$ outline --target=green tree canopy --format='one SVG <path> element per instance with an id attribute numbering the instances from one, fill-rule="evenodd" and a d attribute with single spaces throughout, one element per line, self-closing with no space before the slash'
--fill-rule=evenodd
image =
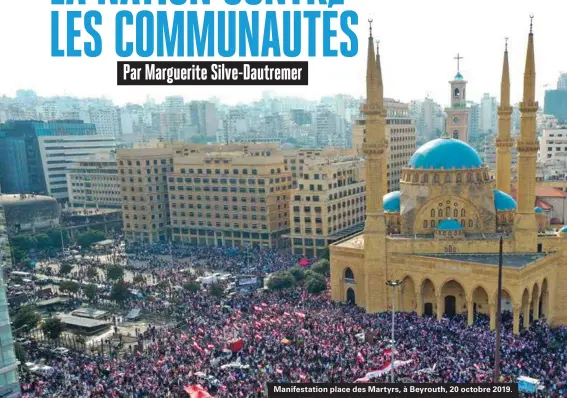
<path id="1" fill-rule="evenodd" d="M 330 274 L 330 264 L 328 260 L 322 259 L 315 262 L 312 266 L 312 270 L 315 272 L 325 276 L 329 276 Z"/>
<path id="2" fill-rule="evenodd" d="M 130 293 L 127 283 L 121 280 L 122 281 L 115 282 L 111 289 L 111 299 L 115 301 L 119 304 L 122 304 L 129 299 L 131 294 Z"/>
<path id="3" fill-rule="evenodd" d="M 290 269 L 289 270 L 289 271 L 293 276 L 296 282 L 302 281 L 305 277 L 305 273 L 303 269 L 299 266 L 295 266 Z"/>
<path id="4" fill-rule="evenodd" d="M 124 277 L 124 269 L 121 267 L 117 265 L 110 265 L 107 269 L 107 278 L 113 281 L 118 281 L 123 279 Z"/>
<path id="5" fill-rule="evenodd" d="M 287 271 L 279 271 L 279 272 L 272 274 L 268 281 L 267 285 L 270 290 L 279 290 L 293 287 L 295 283 L 295 279 L 291 273 Z"/>
<path id="6" fill-rule="evenodd" d="M 47 337 L 54 340 L 59 338 L 64 329 L 63 324 L 58 317 L 50 317 L 43 322 L 42 329 Z"/>
<path id="7" fill-rule="evenodd" d="M 73 281 L 62 281 L 59 286 L 59 290 L 63 292 L 67 292 L 72 294 L 76 294 L 80 290 L 80 286 L 77 282 Z"/>
<path id="8" fill-rule="evenodd" d="M 99 275 L 98 271 L 96 267 L 95 267 L 92 266 L 87 269 L 87 277 L 90 279 L 94 279 L 98 277 Z"/>
<path id="9" fill-rule="evenodd" d="M 26 305 L 17 310 L 15 317 L 13 319 L 13 325 L 14 329 L 18 329 L 25 326 L 29 330 L 34 329 L 37 325 L 41 319 L 40 315 L 37 311 L 36 307 L 30 305 Z"/>
<path id="10" fill-rule="evenodd" d="M 99 242 L 105 239 L 105 235 L 104 232 L 100 231 L 93 230 L 89 230 L 89 231 L 82 233 L 77 236 L 77 242 L 82 248 L 86 248 L 90 247 L 93 243 Z"/>
<path id="11" fill-rule="evenodd" d="M 321 293 L 322 291 L 326 290 L 326 282 L 324 279 L 322 280 L 318 278 L 310 277 L 308 278 L 307 278 L 305 283 L 305 287 L 308 293 L 315 294 Z"/>
<path id="12" fill-rule="evenodd" d="M 189 281 L 183 285 L 184 289 L 190 292 L 197 292 L 201 290 L 201 286 L 198 282 L 194 281 Z"/>
<path id="13" fill-rule="evenodd" d="M 209 288 L 209 293 L 213 296 L 219 298 L 221 298 L 224 294 L 224 290 L 223 286 L 219 283 L 212 283 Z"/>
<path id="14" fill-rule="evenodd" d="M 83 292 L 87 299 L 92 302 L 96 302 L 98 297 L 98 290 L 97 286 L 93 284 L 90 284 L 83 287 Z"/>
<path id="15" fill-rule="evenodd" d="M 59 274 L 64 276 L 69 274 L 73 269 L 73 267 L 70 263 L 66 262 L 61 264 L 59 270 Z"/>

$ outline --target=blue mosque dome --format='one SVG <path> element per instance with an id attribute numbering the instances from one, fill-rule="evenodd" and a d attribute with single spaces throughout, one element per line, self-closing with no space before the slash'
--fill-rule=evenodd
<path id="1" fill-rule="evenodd" d="M 499 190 L 495 189 L 494 192 L 494 202 L 496 211 L 509 211 L 516 210 L 517 204 L 515 200 L 509 195 Z"/>
<path id="2" fill-rule="evenodd" d="M 446 219 L 448 220 L 444 220 L 439 223 L 438 228 L 439 230 L 450 231 L 462 230 L 463 228 L 462 226 L 457 220 L 453 219 Z"/>
<path id="3" fill-rule="evenodd" d="M 567 226 L 562 227 L 560 230 L 557 231 L 557 236 L 563 237 L 567 237 Z"/>
<path id="4" fill-rule="evenodd" d="M 400 211 L 400 191 L 393 191 L 383 196 L 383 206 L 384 212 L 389 213 L 396 213 Z"/>
<path id="5" fill-rule="evenodd" d="M 443 169 L 447 170 L 454 169 L 462 169 L 479 168 L 484 164 L 476 151 L 471 146 L 464 142 L 456 139 L 448 138 L 440 138 L 428 142 L 422 146 L 414 153 L 409 162 L 409 167 L 416 169 Z"/>
<path id="6" fill-rule="evenodd" d="M 534 210 L 535 213 L 539 214 L 544 213 L 544 210 L 540 207 L 535 207 Z"/>

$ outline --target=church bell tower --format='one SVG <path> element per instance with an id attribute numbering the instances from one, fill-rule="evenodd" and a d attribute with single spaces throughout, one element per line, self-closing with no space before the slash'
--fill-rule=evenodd
<path id="1" fill-rule="evenodd" d="M 468 127 L 469 111 L 466 106 L 466 87 L 467 83 L 460 71 L 460 60 L 464 58 L 458 54 L 455 58 L 457 61 L 457 73 L 452 81 L 449 82 L 451 90 L 450 97 L 451 106 L 445 109 L 447 115 L 446 130 L 451 138 L 458 139 L 468 143 Z"/>

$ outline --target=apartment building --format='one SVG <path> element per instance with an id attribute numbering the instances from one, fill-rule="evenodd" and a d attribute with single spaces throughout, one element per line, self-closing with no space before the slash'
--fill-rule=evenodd
<path id="1" fill-rule="evenodd" d="M 326 251 L 329 244 L 362 230 L 364 226 L 365 202 L 364 160 L 358 156 L 339 156 L 334 158 L 329 157 L 309 160 L 303 166 L 303 171 L 298 180 L 298 187 L 292 191 L 291 204 L 290 224 L 291 230 L 290 235 L 293 253 L 310 257 L 323 255 Z"/>
<path id="2" fill-rule="evenodd" d="M 415 126 L 411 118 L 408 104 L 386 98 L 385 97 L 384 102 L 387 111 L 386 124 L 386 137 L 388 145 L 387 168 L 387 192 L 399 190 L 402 168 L 406 166 L 416 149 L 416 131 Z M 365 119 L 359 118 L 353 122 L 352 135 L 353 148 L 358 154 L 362 155 L 362 147 L 365 137 Z"/>
<path id="3" fill-rule="evenodd" d="M 540 138 L 539 139 L 540 144 L 539 157 L 540 161 L 545 162 L 551 161 L 567 165 L 567 127 L 559 127 L 561 128 L 548 129 L 544 129 Z"/>
<path id="4" fill-rule="evenodd" d="M 113 152 L 107 156 L 103 156 L 90 158 L 77 162 L 68 170 L 67 179 L 67 183 L 69 195 L 69 202 L 72 207 L 79 208 L 120 209 L 122 200 L 121 189 L 121 180 L 118 174 L 118 170 L 115 153 Z"/>
<path id="5" fill-rule="evenodd" d="M 174 158 L 173 171 L 168 177 L 169 205 L 173 240 L 196 244 L 234 247 L 251 245 L 269 247 L 282 247 L 286 242 L 281 238 L 289 232 L 289 194 L 292 184 L 292 174 L 285 170 L 284 159 L 281 155 L 272 153 L 269 149 L 230 146 L 217 148 L 216 152 L 203 153 Z"/>

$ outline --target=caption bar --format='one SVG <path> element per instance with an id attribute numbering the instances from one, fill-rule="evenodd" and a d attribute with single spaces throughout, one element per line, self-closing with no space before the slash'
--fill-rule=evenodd
<path id="1" fill-rule="evenodd" d="M 372 384 L 368 383 L 360 384 L 270 384 L 268 386 L 268 398 L 293 398 L 300 397 L 304 398 L 333 397 L 341 398 L 360 397 L 371 397 L 375 398 L 386 397 L 418 397 L 441 398 L 482 397 L 515 398 L 519 396 L 518 384 L 450 384 Z"/>
<path id="2" fill-rule="evenodd" d="M 261 61 L 239 62 L 213 62 L 209 61 L 191 62 L 150 62 L 138 61 L 134 62 L 121 61 L 117 62 L 117 85 L 122 86 L 143 86 L 166 85 L 180 86 L 221 85 L 234 85 L 238 86 L 251 85 L 268 85 L 272 86 L 283 85 L 287 86 L 292 85 L 298 86 L 303 85 L 308 85 L 308 62 L 302 61 L 279 61 L 267 62 Z"/>

